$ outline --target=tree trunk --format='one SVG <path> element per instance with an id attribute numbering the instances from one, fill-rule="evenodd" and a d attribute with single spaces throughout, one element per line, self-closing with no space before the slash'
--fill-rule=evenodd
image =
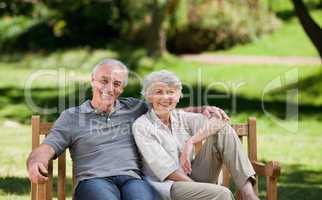
<path id="1" fill-rule="evenodd" d="M 158 2 L 159 1 L 155 0 L 153 3 L 152 8 L 152 17 L 150 26 L 147 35 L 147 45 L 146 43 L 148 54 L 149 56 L 158 57 L 162 55 L 166 50 L 166 37 L 164 27 L 164 20 L 166 16 L 166 5 Z"/>
<path id="2" fill-rule="evenodd" d="M 269 12 L 273 12 L 273 0 L 268 0 L 268 8 Z"/>
<path id="3" fill-rule="evenodd" d="M 259 0 L 247 0 L 248 6 L 248 7 L 252 9 L 257 10 L 259 9 L 260 4 Z"/>
<path id="4" fill-rule="evenodd" d="M 173 15 L 177 8 L 179 4 L 179 0 L 165 0 L 167 1 L 154 0 L 152 6 L 151 4 L 152 14 L 152 18 L 149 31 L 148 33 L 147 42 L 146 47 L 147 45 L 148 55 L 151 56 L 156 57 L 160 57 L 163 53 L 167 51 L 166 44 L 166 31 L 164 25 L 164 20 L 165 22 L 167 16 L 172 15 Z"/>
<path id="5" fill-rule="evenodd" d="M 321 59 L 322 57 L 322 30 L 320 26 L 316 23 L 310 15 L 308 10 L 302 0 L 292 0 L 292 1 L 294 5 L 295 11 L 298 17 L 303 28 L 317 50 L 319 53 Z"/>

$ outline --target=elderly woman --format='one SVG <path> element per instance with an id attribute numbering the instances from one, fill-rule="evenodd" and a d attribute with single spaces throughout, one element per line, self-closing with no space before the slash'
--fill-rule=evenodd
<path id="1" fill-rule="evenodd" d="M 147 113 L 136 120 L 133 126 L 133 132 L 136 143 L 143 159 L 143 172 L 146 178 L 159 193 L 163 199 L 186 200 L 202 199 L 217 200 L 233 199 L 231 192 L 223 186 L 217 185 L 219 173 L 223 162 L 228 168 L 237 186 L 241 191 L 243 200 L 253 200 L 258 199 L 253 190 L 251 183 L 254 183 L 254 177 L 255 173 L 247 156 L 242 150 L 241 144 L 233 129 L 225 121 L 214 118 L 209 119 L 200 114 L 189 113 L 175 108 L 180 99 L 182 87 L 180 80 L 171 72 L 163 70 L 162 71 L 154 72 L 146 76 L 144 81 L 142 93 L 151 107 Z M 204 140 L 206 139 L 199 154 L 195 155 L 194 148 L 194 144 Z"/>

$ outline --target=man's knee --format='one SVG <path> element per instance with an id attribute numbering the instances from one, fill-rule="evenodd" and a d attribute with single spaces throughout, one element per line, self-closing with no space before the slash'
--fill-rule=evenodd
<path id="1" fill-rule="evenodd" d="M 152 200 L 157 199 L 157 195 L 155 191 L 145 180 L 136 179 L 128 181 L 125 185 L 122 186 L 122 195 L 124 200 Z"/>

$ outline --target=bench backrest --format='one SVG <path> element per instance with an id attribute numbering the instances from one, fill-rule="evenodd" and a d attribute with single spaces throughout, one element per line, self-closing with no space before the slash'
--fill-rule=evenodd
<path id="1" fill-rule="evenodd" d="M 247 138 L 247 148 L 248 156 L 251 161 L 257 161 L 257 149 L 256 126 L 256 118 L 252 117 L 248 119 L 247 123 L 241 124 L 233 124 L 232 126 L 240 138 L 241 142 L 245 142 L 243 138 Z M 31 189 L 31 200 L 52 200 L 53 182 L 53 166 L 54 162 L 51 160 L 48 167 L 48 179 L 47 183 L 43 184 L 32 184 Z M 32 128 L 32 149 L 37 148 L 40 144 L 42 138 L 46 137 L 54 123 L 42 122 L 41 123 L 40 116 L 36 115 L 33 115 L 31 120 Z M 58 200 L 66 200 L 66 151 L 58 157 L 58 169 L 57 188 L 57 192 Z M 225 166 L 223 168 L 223 179 L 222 184 L 227 187 L 229 187 L 230 181 L 230 176 L 229 172 Z M 76 181 L 75 176 L 75 168 L 73 164 L 72 176 L 73 184 L 74 189 Z M 195 145 L 196 152 L 200 151 L 202 143 L 200 143 Z M 258 180 L 254 188 L 258 195 Z"/>

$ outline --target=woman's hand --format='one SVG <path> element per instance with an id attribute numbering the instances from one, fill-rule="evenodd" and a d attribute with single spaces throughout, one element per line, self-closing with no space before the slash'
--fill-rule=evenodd
<path id="1" fill-rule="evenodd" d="M 193 143 L 191 139 L 189 139 L 185 144 L 182 151 L 180 156 L 180 160 L 181 166 L 185 174 L 190 174 L 192 169 L 191 168 L 190 156 L 192 152 L 193 148 Z"/>

